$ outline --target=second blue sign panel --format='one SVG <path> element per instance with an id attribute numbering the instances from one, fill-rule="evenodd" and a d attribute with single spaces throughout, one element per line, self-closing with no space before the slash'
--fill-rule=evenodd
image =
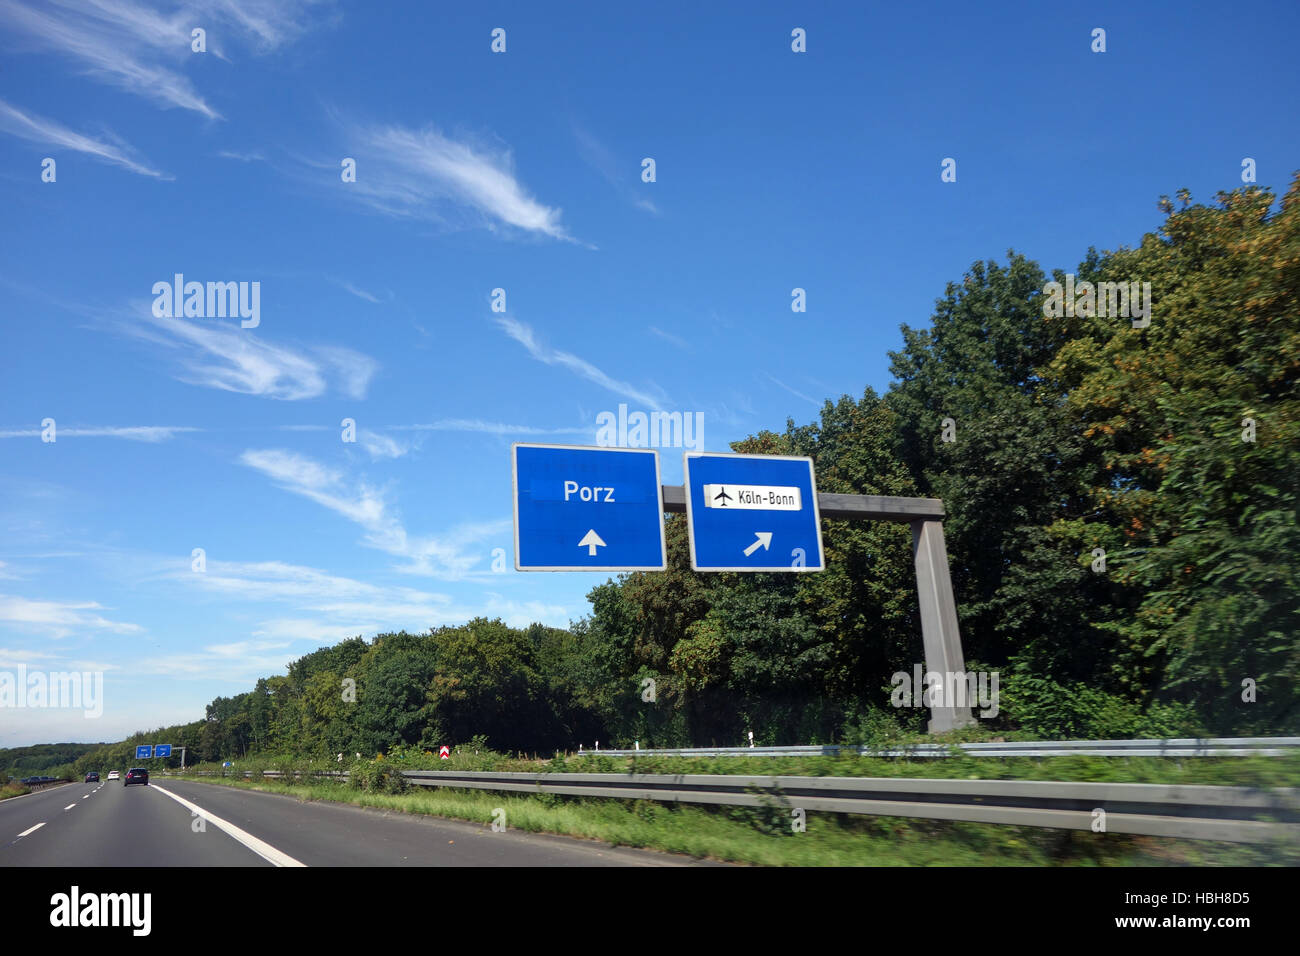
<path id="1" fill-rule="evenodd" d="M 698 571 L 823 571 L 824 563 L 813 461 L 806 457 L 688 453 L 683 456 L 692 568 Z"/>

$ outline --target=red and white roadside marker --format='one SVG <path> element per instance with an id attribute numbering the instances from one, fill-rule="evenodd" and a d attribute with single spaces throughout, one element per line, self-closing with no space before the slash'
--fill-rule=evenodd
<path id="1" fill-rule="evenodd" d="M 450 759 L 450 753 L 449 746 L 445 745 L 441 745 L 439 752 L 439 757 L 442 759 Z"/>

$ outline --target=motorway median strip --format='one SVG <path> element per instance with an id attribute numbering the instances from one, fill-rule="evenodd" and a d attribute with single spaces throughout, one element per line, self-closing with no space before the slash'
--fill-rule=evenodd
<path id="1" fill-rule="evenodd" d="M 179 803 L 201 818 L 217 827 L 250 850 L 277 867 L 306 867 L 303 863 L 229 822 L 209 812 L 180 796 L 154 784 L 148 788 L 163 794 Z"/>

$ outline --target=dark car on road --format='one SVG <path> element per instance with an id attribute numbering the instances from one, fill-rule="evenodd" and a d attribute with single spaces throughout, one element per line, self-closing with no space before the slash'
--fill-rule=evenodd
<path id="1" fill-rule="evenodd" d="M 133 783 L 148 785 L 148 771 L 144 768 L 133 768 L 127 771 L 123 781 L 124 787 Z"/>
<path id="2" fill-rule="evenodd" d="M 88 772 L 85 776 L 85 782 L 99 782 L 100 776 L 98 772 Z"/>

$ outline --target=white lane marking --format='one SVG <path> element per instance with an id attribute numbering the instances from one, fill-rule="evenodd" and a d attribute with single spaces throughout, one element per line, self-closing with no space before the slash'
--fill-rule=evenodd
<path id="1" fill-rule="evenodd" d="M 219 828 L 241 844 L 277 867 L 305 867 L 306 865 L 231 823 L 207 811 L 195 804 L 155 784 L 151 785 L 148 789 L 164 794 Z"/>
<path id="2" fill-rule="evenodd" d="M 17 836 L 20 838 L 24 837 L 34 832 L 44 826 L 46 824 L 43 822 L 37 824 L 29 829 L 24 831 Z"/>
<path id="3" fill-rule="evenodd" d="M 77 805 L 74 803 L 64 808 L 65 811 L 69 810 L 75 807 Z"/>
<path id="4" fill-rule="evenodd" d="M 82 799 L 88 799 L 88 797 L 92 794 L 85 794 L 87 795 L 83 795 Z"/>

